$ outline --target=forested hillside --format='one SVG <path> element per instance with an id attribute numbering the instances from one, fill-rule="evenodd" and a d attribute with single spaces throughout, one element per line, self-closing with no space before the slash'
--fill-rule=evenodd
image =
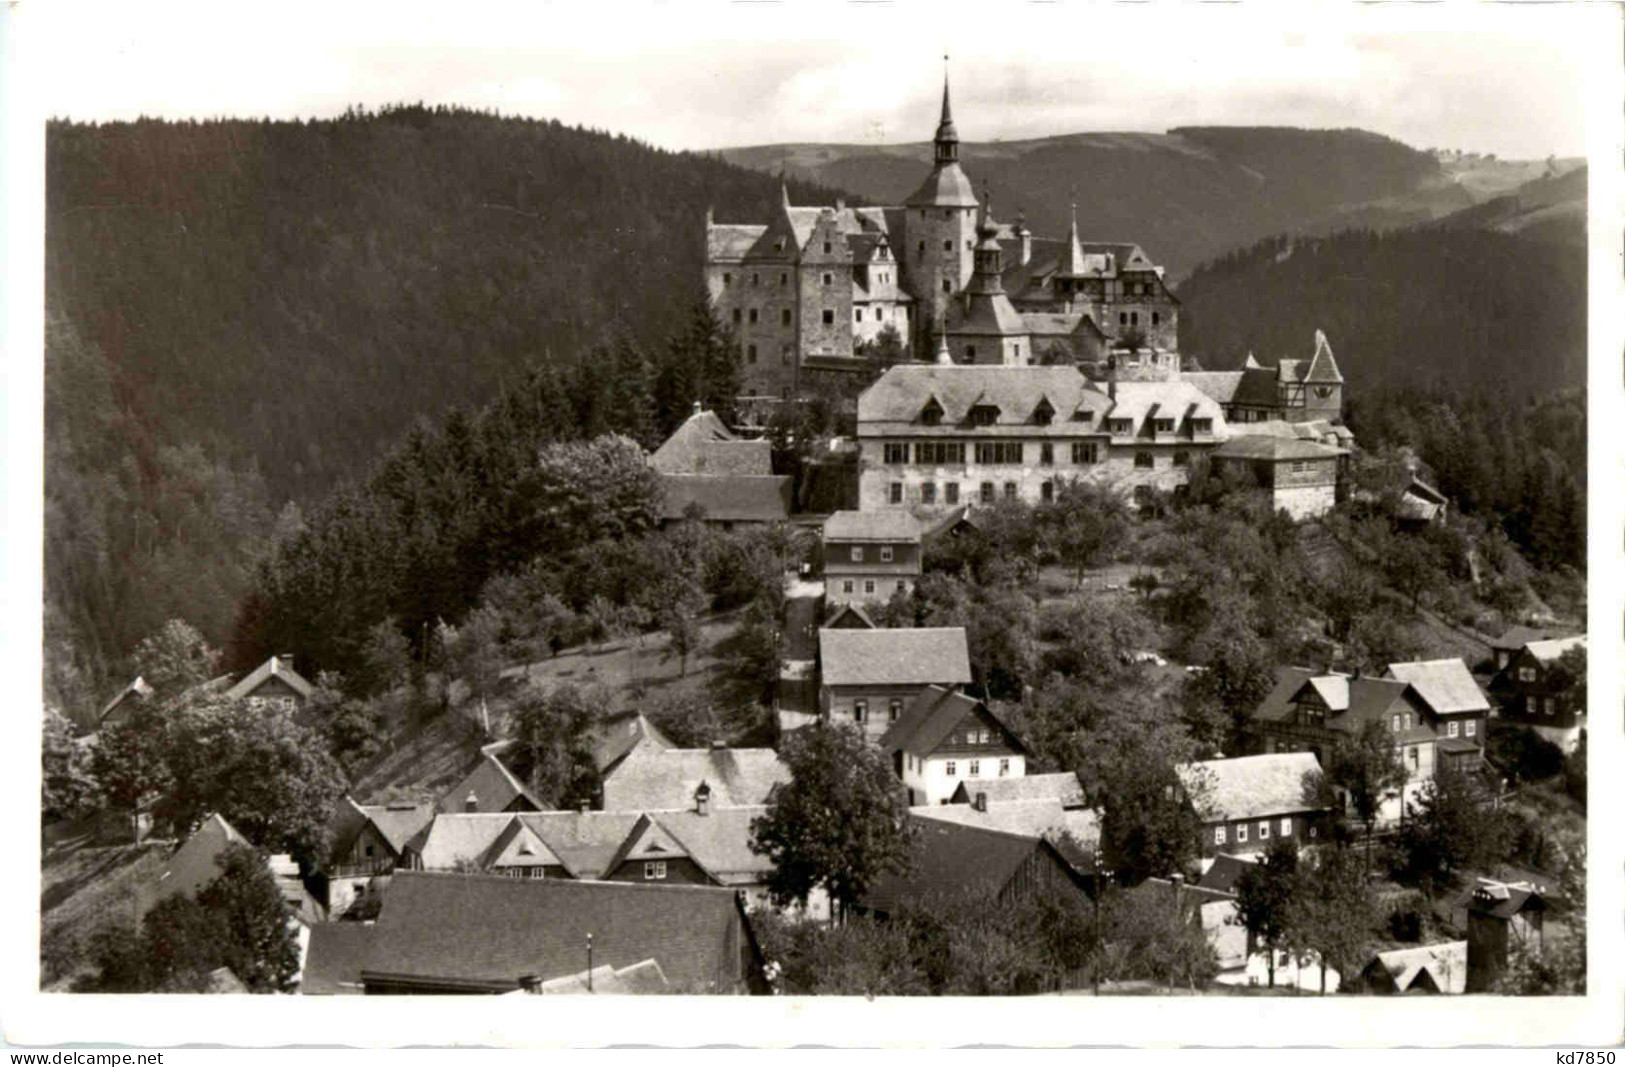
<path id="1" fill-rule="evenodd" d="M 1136 242 L 1177 278 L 1206 260 L 1274 233 L 1312 230 L 1359 208 L 1359 217 L 1373 226 L 1387 219 L 1406 222 L 1471 205 L 1477 198 L 1444 175 L 1435 158 L 1387 137 L 1365 131 L 1245 127 L 1186 127 L 1162 133 L 1088 133 L 1012 142 L 978 142 L 975 116 L 958 114 L 962 165 L 975 184 L 990 183 L 1001 220 L 1010 220 L 1019 208 L 1040 236 L 1064 236 L 1074 201 L 1084 239 Z M 931 166 L 930 130 L 920 130 L 921 142 L 903 145 L 774 145 L 724 150 L 722 158 L 766 171 L 778 170 L 854 190 L 876 202 L 899 203 L 917 187 Z"/>
<path id="2" fill-rule="evenodd" d="M 659 354 L 686 328 L 701 276 L 703 214 L 711 204 L 723 220 L 762 217 L 777 198 L 777 179 L 710 158 L 658 151 L 627 138 L 550 123 L 451 110 L 412 107 L 315 122 L 52 123 L 47 139 L 47 639 L 52 690 L 63 703 L 83 706 L 119 683 L 129 648 L 170 616 L 191 619 L 216 645 L 224 642 L 258 555 L 276 531 L 299 526 L 299 515 L 343 480 L 359 476 L 421 417 L 487 401 L 532 363 L 584 368 L 589 378 L 613 371 L 607 362 L 578 360 L 586 346 L 625 339 L 633 352 Z M 792 182 L 793 197 L 829 201 L 836 193 Z M 603 412 L 572 413 L 588 430 L 603 423 Z M 666 381 L 666 393 L 693 386 Z"/>

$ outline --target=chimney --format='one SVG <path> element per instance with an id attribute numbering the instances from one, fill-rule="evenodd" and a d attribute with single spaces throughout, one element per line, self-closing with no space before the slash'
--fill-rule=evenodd
<path id="1" fill-rule="evenodd" d="M 695 810 L 699 816 L 708 816 L 711 797 L 711 790 L 707 782 L 702 781 L 695 794 Z"/>
<path id="2" fill-rule="evenodd" d="M 289 653 L 279 653 L 273 657 L 277 662 L 277 666 L 291 670 L 293 669 L 294 659 L 293 654 Z"/>
<path id="3" fill-rule="evenodd" d="M 838 196 L 835 201 L 835 209 L 837 212 L 841 212 L 845 210 L 846 206 L 844 198 Z"/>
<path id="4" fill-rule="evenodd" d="M 693 402 L 692 416 L 699 416 L 704 411 L 701 401 L 697 399 Z"/>
<path id="5" fill-rule="evenodd" d="M 1183 873 L 1176 872 L 1171 875 L 1170 879 L 1173 891 L 1173 900 L 1176 917 L 1179 915 L 1184 878 Z"/>
<path id="6" fill-rule="evenodd" d="M 464 804 L 464 811 L 470 813 L 479 812 L 479 803 L 477 795 L 474 791 L 470 791 L 470 793 L 466 796 Z"/>
<path id="7" fill-rule="evenodd" d="M 986 813 L 987 808 L 987 797 L 985 791 L 979 791 L 974 795 L 973 804 L 974 811 Z"/>

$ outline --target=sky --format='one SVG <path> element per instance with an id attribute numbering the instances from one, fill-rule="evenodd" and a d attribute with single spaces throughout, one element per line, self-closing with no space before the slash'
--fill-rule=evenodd
<path id="1" fill-rule="evenodd" d="M 38 83 L 48 115 L 86 120 L 231 116 L 316 117 L 399 101 L 468 105 L 621 132 L 669 149 L 704 149 L 791 141 L 894 142 L 928 140 L 934 125 L 947 53 L 959 132 L 966 141 L 1010 140 L 1089 131 L 1158 131 L 1193 124 L 1362 127 L 1419 147 L 1450 147 L 1520 158 L 1585 154 L 1584 91 L 1599 41 L 1619 47 L 1619 9 L 1613 5 L 1311 5 L 1062 2 L 1029 4 L 894 2 L 722 2 L 352 3 L 296 1 L 252 6 L 23 0 L 23 31 L 45 50 Z"/>

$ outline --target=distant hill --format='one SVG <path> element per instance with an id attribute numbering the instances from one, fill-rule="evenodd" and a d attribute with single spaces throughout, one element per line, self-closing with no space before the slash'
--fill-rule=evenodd
<path id="1" fill-rule="evenodd" d="M 1583 170 L 1424 225 L 1384 232 L 1350 231 L 1323 237 L 1273 237 L 1202 266 L 1180 285 L 1182 350 L 1211 370 L 1238 366 L 1249 350 L 1265 360 L 1309 354 L 1314 329 L 1325 329 L 1353 394 L 1383 386 L 1443 386 L 1448 392 L 1482 384 L 1506 392 L 1538 394 L 1586 384 L 1587 268 L 1584 239 Z"/>
<path id="2" fill-rule="evenodd" d="M 1365 225 L 1418 221 L 1474 204 L 1476 197 L 1447 178 L 1437 158 L 1386 137 L 1365 131 L 1246 127 L 1181 127 L 1163 134 L 1088 133 L 1012 142 L 965 142 L 960 149 L 965 169 L 976 183 L 991 182 L 997 216 L 1008 220 L 1021 208 L 1038 234 L 1065 234 L 1072 199 L 1076 199 L 1080 229 L 1088 239 L 1135 241 L 1177 278 L 1199 263 L 1274 233 L 1311 231 L 1357 211 Z M 931 144 L 923 143 L 890 146 L 793 144 L 727 149 L 719 154 L 732 163 L 849 188 L 876 202 L 898 203 L 916 187 L 930 167 Z M 1411 203 L 1416 197 L 1437 207 L 1429 212 Z M 973 132 L 969 117 L 961 117 L 961 134 Z"/>

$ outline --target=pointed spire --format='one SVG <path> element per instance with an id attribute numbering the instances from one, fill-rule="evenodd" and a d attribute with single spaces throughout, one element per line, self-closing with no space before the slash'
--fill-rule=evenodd
<path id="1" fill-rule="evenodd" d="M 1076 217 L 1076 205 L 1074 200 L 1071 206 L 1071 220 L 1067 248 L 1064 250 L 1058 273 L 1065 275 L 1079 275 L 1084 273 L 1084 260 Z"/>
<path id="2" fill-rule="evenodd" d="M 958 143 L 959 139 L 952 119 L 948 78 L 945 68 L 941 115 L 935 137 L 935 159 L 938 166 L 948 163 L 957 162 Z M 944 55 L 945 67 L 948 58 Z"/>
<path id="3" fill-rule="evenodd" d="M 939 125 L 952 125 L 949 85 L 948 64 L 949 56 L 944 53 L 944 84 L 940 120 Z"/>

